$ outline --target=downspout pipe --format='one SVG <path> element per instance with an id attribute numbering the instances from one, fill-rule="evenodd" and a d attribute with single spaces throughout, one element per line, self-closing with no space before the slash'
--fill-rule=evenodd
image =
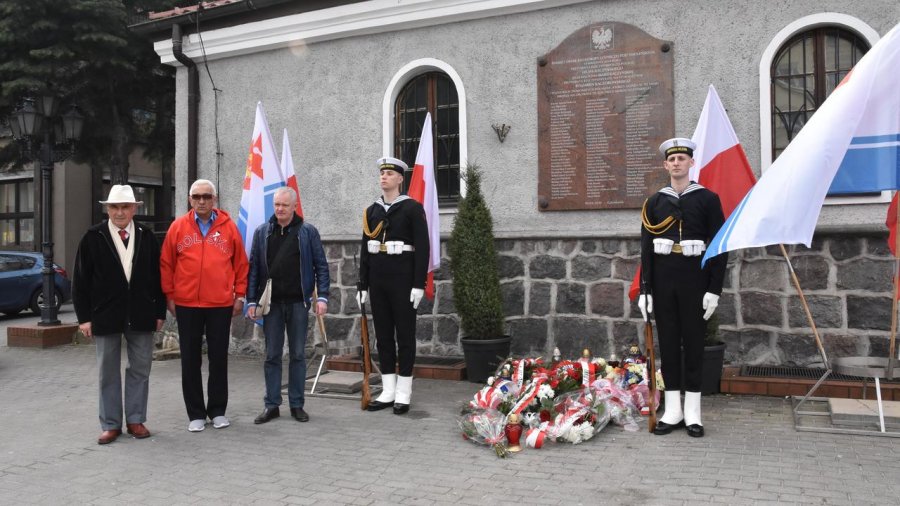
<path id="1" fill-rule="evenodd" d="M 199 124 L 198 122 L 200 95 L 199 88 L 199 73 L 196 63 L 183 52 L 183 38 L 181 25 L 172 24 L 172 38 L 173 54 L 176 59 L 188 69 L 188 130 L 187 134 L 188 152 L 188 160 L 187 175 L 189 184 L 196 180 L 198 176 L 197 161 Z"/>

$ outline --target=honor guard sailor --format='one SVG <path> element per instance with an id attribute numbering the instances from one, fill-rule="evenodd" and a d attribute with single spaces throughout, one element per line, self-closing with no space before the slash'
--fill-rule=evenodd
<path id="1" fill-rule="evenodd" d="M 686 428 L 689 436 L 700 437 L 704 435 L 700 404 L 704 341 L 706 322 L 716 309 L 722 288 L 727 261 L 726 253 L 710 259 L 705 268 L 700 268 L 703 251 L 725 221 L 719 196 L 688 178 L 690 169 L 694 165 L 693 152 L 696 146 L 690 139 L 674 138 L 661 143 L 659 149 L 664 158 L 664 165 L 671 182 L 645 201 L 642 211 L 641 246 L 641 294 L 637 303 L 646 322 L 649 312 L 655 315 L 663 366 L 662 372 L 665 385 L 665 412 L 653 433 L 660 435 L 669 434 L 673 429 Z M 681 390 L 685 391 L 684 410 L 681 404 Z"/>
<path id="2" fill-rule="evenodd" d="M 412 387 L 412 376 L 416 350 L 416 310 L 424 294 L 429 254 L 429 243 L 426 218 L 423 206 L 406 195 L 400 195 L 404 172 L 409 168 L 402 160 L 385 156 L 377 161 L 383 195 L 364 211 L 357 301 L 361 305 L 370 298 L 381 372 L 383 389 L 379 397 L 369 404 L 368 411 L 378 411 L 392 406 L 394 414 L 405 414 L 409 409 Z"/>

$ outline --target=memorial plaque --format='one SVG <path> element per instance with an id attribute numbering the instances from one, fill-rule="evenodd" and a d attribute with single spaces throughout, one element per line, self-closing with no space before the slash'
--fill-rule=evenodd
<path id="1" fill-rule="evenodd" d="M 654 38 L 634 26 L 616 22 L 603 22 L 589 25 L 576 31 L 550 52 L 537 60 L 539 165 L 538 208 L 543 211 L 591 209 L 617 209 L 640 208 L 645 198 L 664 181 L 661 156 L 657 149 L 660 143 L 674 136 L 673 73 L 673 54 L 671 42 Z"/>

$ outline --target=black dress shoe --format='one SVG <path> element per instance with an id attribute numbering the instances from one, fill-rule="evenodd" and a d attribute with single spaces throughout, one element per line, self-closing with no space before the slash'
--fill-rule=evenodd
<path id="1" fill-rule="evenodd" d="M 409 404 L 406 404 L 394 403 L 393 408 L 393 413 L 396 415 L 401 415 L 407 413 L 409 410 Z"/>
<path id="2" fill-rule="evenodd" d="M 654 435 L 666 435 L 670 433 L 674 430 L 684 428 L 685 424 L 683 420 L 674 424 L 670 424 L 660 421 L 657 424 L 654 430 Z"/>
<path id="3" fill-rule="evenodd" d="M 309 422 L 309 415 L 301 408 L 290 408 L 291 416 L 300 422 Z"/>
<path id="4" fill-rule="evenodd" d="M 698 424 L 687 425 L 686 429 L 689 436 L 694 437 L 704 437 L 704 429 L 702 425 Z"/>
<path id="5" fill-rule="evenodd" d="M 375 400 L 369 402 L 367 409 L 369 411 L 377 411 L 388 408 L 394 406 L 394 401 L 386 402 L 382 402 Z"/>
<path id="6" fill-rule="evenodd" d="M 280 411 L 278 406 L 271 408 L 265 408 L 263 412 L 258 416 L 254 420 L 254 424 L 261 424 L 266 423 L 280 416 Z"/>

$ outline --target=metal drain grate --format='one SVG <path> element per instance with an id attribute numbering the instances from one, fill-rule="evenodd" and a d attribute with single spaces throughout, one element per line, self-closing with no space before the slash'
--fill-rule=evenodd
<path id="1" fill-rule="evenodd" d="M 825 373 L 825 369 L 819 368 L 809 368 L 790 366 L 757 366 L 743 365 L 740 370 L 740 376 L 745 377 L 763 377 L 808 379 L 817 380 Z M 845 381 L 863 381 L 862 377 L 833 373 L 826 380 Z M 890 380 L 886 379 L 881 379 L 881 383 L 900 383 L 900 380 L 894 379 Z"/>

